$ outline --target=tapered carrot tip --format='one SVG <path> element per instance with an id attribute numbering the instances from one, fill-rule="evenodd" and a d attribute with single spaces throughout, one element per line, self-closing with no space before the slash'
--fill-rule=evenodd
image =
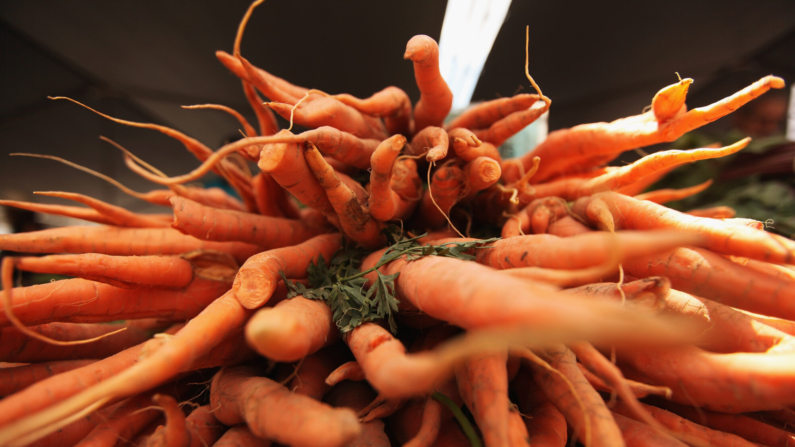
<path id="1" fill-rule="evenodd" d="M 254 269 L 240 270 L 233 284 L 233 290 L 239 303 L 244 307 L 248 309 L 254 309 L 259 307 L 267 301 L 273 293 L 276 283 L 270 276 Z"/>
<path id="2" fill-rule="evenodd" d="M 290 354 L 295 351 L 291 342 L 297 338 L 292 336 L 300 327 L 295 317 L 285 312 L 279 312 L 278 309 L 266 308 L 260 310 L 254 315 L 246 326 L 245 333 L 248 345 L 262 355 L 276 361 L 294 361 Z"/>
<path id="3" fill-rule="evenodd" d="M 770 79 L 769 84 L 771 88 L 780 89 L 785 87 L 785 82 L 782 78 L 774 76 L 770 76 Z"/>
<path id="4" fill-rule="evenodd" d="M 426 35 L 418 35 L 411 38 L 407 44 L 406 50 L 404 54 L 404 60 L 411 60 L 414 62 L 421 63 L 432 57 L 435 50 L 438 51 L 438 45 L 434 39 Z"/>

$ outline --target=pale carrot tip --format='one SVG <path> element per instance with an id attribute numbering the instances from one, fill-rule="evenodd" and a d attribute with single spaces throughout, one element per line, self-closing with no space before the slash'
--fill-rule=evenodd
<path id="1" fill-rule="evenodd" d="M 772 76 L 769 84 L 771 88 L 780 89 L 784 87 L 785 86 L 785 82 L 782 78 L 774 76 Z"/>

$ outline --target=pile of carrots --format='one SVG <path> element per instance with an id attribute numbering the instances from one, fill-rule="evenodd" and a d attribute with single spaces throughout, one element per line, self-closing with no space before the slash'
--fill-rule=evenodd
<path id="1" fill-rule="evenodd" d="M 232 54 L 219 51 L 216 57 L 239 79 L 258 120 L 255 128 L 237 112 L 221 105 L 201 105 L 235 115 L 246 137 L 216 150 L 171 128 L 107 118 L 122 124 L 157 130 L 180 141 L 203 163 L 189 174 L 171 178 L 119 146 L 130 169 L 165 188 L 140 194 L 104 177 L 137 198 L 171 209 L 166 214 L 138 214 L 78 193 L 42 192 L 87 206 L 66 206 L 4 201 L 0 204 L 73 217 L 101 224 L 0 236 L 0 250 L 48 255 L 7 257 L 2 264 L 3 308 L 0 330 L 0 446 L 160 446 L 569 446 L 795 446 L 795 243 L 723 207 L 680 213 L 662 205 L 703 191 L 709 183 L 681 190 L 643 191 L 678 165 L 738 152 L 749 140 L 726 147 L 656 152 L 624 167 L 608 166 L 621 152 L 672 140 L 729 113 L 784 81 L 770 75 L 718 103 L 689 110 L 685 104 L 690 78 L 664 88 L 653 99 L 649 112 L 611 122 L 587 124 L 552 132 L 545 141 L 520 158 L 503 160 L 497 148 L 548 110 L 552 102 L 526 73 L 537 92 L 476 104 L 448 122 L 453 96 L 439 72 L 438 45 L 428 36 L 414 36 L 403 57 L 412 62 L 421 97 L 415 105 L 399 87 L 388 87 L 365 99 L 301 88 L 249 63 L 239 52 L 244 28 L 258 1 L 249 8 L 240 26 Z M 74 277 L 31 287 L 12 287 L 17 271 L 43 272 Z M 183 185 L 211 171 L 225 178 L 238 194 Z M 330 279 L 341 284 L 326 301 L 312 291 Z M 388 257 L 398 242 L 420 254 Z M 329 276 L 329 268 L 352 265 L 356 252 L 362 264 Z M 290 121 L 290 129 L 279 129 L 274 113 Z M 470 235 L 502 238 L 481 243 Z M 373 296 L 393 299 L 380 308 Z M 293 134 L 293 123 L 308 130 Z"/>

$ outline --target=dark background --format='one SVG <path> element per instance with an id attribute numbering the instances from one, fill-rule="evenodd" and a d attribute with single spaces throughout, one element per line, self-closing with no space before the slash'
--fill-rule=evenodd
<path id="1" fill-rule="evenodd" d="M 46 95 L 67 95 L 113 116 L 168 125 L 197 138 L 215 150 L 240 127 L 232 118 L 218 111 L 179 109 L 180 104 L 218 103 L 234 107 L 252 118 L 238 81 L 214 57 L 215 50 L 231 51 L 236 30 L 249 1 L 202 2 L 181 0 L 159 1 L 8 1 L 0 3 L 0 198 L 52 201 L 29 194 L 36 190 L 62 190 L 80 192 L 136 210 L 148 210 L 150 205 L 127 196 L 100 180 L 52 161 L 6 156 L 13 152 L 44 153 L 64 157 L 112 176 L 140 191 L 154 188 L 125 169 L 117 151 L 97 138 L 101 135 L 114 139 L 168 174 L 182 174 L 198 164 L 177 142 L 154 131 L 128 128 L 105 120 L 69 102 L 46 100 Z M 473 101 L 531 91 L 523 73 L 525 25 L 530 25 L 530 71 L 551 101 L 550 130 L 587 122 L 608 121 L 642 112 L 658 89 L 677 81 L 675 72 L 695 79 L 688 100 L 689 107 L 704 106 L 770 73 L 783 77 L 790 85 L 795 79 L 795 2 L 721 0 L 648 2 L 628 1 L 514 1 L 476 88 Z M 255 11 L 243 39 L 242 54 L 255 64 L 298 85 L 334 93 L 347 92 L 364 98 L 388 85 L 397 85 L 417 99 L 411 63 L 401 59 L 407 41 L 417 33 L 439 38 L 446 1 L 298 1 L 268 0 Z"/>

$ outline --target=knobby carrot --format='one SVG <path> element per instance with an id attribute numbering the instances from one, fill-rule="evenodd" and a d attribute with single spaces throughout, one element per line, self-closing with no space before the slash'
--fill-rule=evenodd
<path id="1" fill-rule="evenodd" d="M 435 40 L 425 35 L 418 35 L 411 38 L 407 44 L 404 59 L 413 61 L 415 79 L 420 91 L 420 99 L 415 106 L 414 113 L 415 126 L 414 131 L 416 133 L 429 126 L 441 127 L 452 106 L 453 94 L 440 74 L 439 65 L 438 45 Z"/>
<path id="2" fill-rule="evenodd" d="M 253 369 L 246 367 L 236 367 L 221 370 L 214 378 L 211 388 L 211 407 L 218 409 L 215 413 L 218 420 L 227 425 L 234 425 L 245 421 L 254 435 L 293 446 L 342 447 L 355 439 L 361 433 L 361 427 L 353 411 L 349 409 L 335 409 L 302 395 L 292 393 L 277 383 L 263 377 L 257 377 Z"/>
<path id="3" fill-rule="evenodd" d="M 440 127 L 428 126 L 415 134 L 411 141 L 410 149 L 412 150 L 411 155 L 417 155 L 426 154 L 426 160 L 430 162 L 439 161 L 447 156 L 449 145 L 449 139 L 446 131 Z"/>
<path id="4" fill-rule="evenodd" d="M 502 238 L 508 238 L 530 233 L 535 234 L 543 234 L 547 232 L 547 228 L 553 223 L 562 218 L 568 215 L 568 208 L 566 203 L 563 199 L 555 197 L 547 197 L 542 199 L 537 199 L 526 206 L 520 211 L 508 219 L 504 225 L 501 234 Z"/>
<path id="5" fill-rule="evenodd" d="M 652 100 L 652 111 L 658 122 L 663 123 L 675 118 L 686 112 L 685 100 L 690 85 L 694 80 L 690 78 L 680 79 L 679 83 L 668 86 L 656 93 Z"/>
<path id="6" fill-rule="evenodd" d="M 483 142 L 478 139 L 476 135 L 467 129 L 461 128 L 454 128 L 448 131 L 449 142 L 456 155 L 465 161 L 471 161 L 478 157 L 487 157 L 501 163 L 502 159 L 499 152 L 493 144 L 487 142 Z"/>
<path id="7" fill-rule="evenodd" d="M 444 165 L 437 169 L 434 173 L 431 180 L 430 188 L 425 192 L 419 205 L 418 220 L 418 226 L 430 229 L 438 229 L 446 223 L 445 215 L 449 215 L 450 210 L 464 195 L 466 182 L 466 178 L 463 170 L 455 165 Z"/>

